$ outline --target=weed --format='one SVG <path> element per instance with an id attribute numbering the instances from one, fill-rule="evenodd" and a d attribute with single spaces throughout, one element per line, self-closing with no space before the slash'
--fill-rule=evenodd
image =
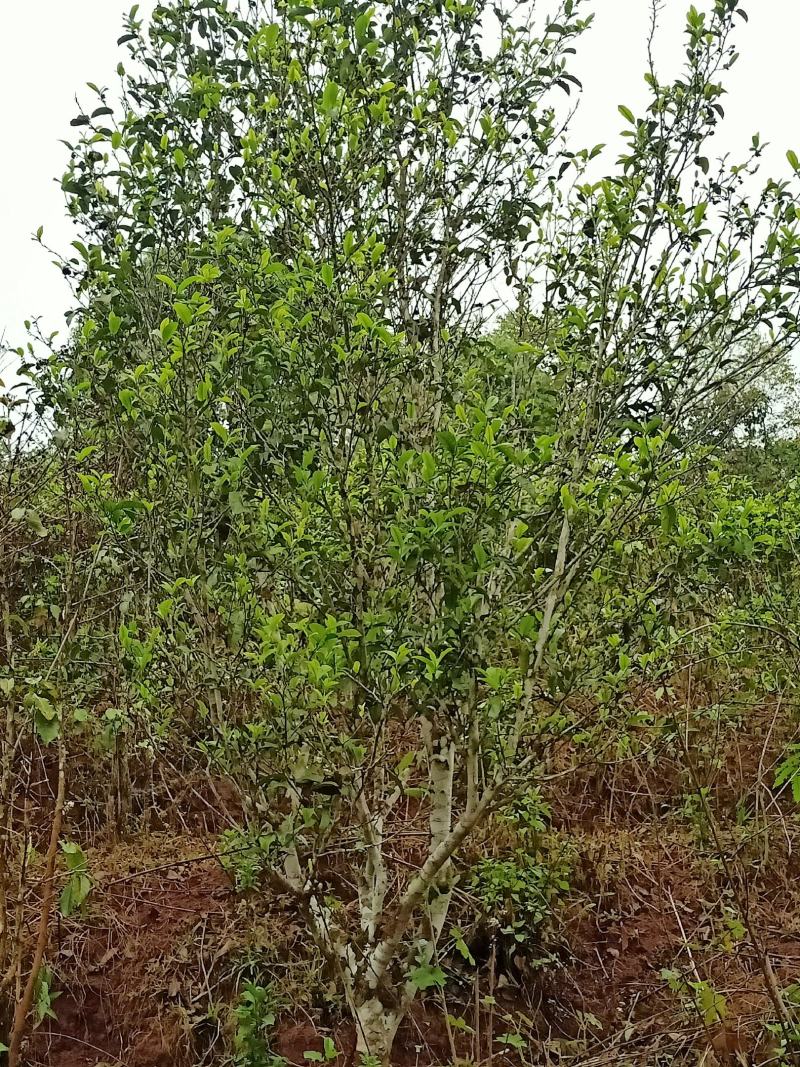
<path id="1" fill-rule="evenodd" d="M 236 1028 L 234 1040 L 236 1067 L 282 1067 L 285 1061 L 271 1049 L 271 1033 L 275 1024 L 279 1007 L 271 987 L 259 985 L 252 982 L 245 982 L 240 994 L 239 1003 L 236 1009 Z"/>
<path id="2" fill-rule="evenodd" d="M 488 858 L 479 862 L 473 870 L 472 886 L 479 900 L 482 912 L 500 921 L 502 933 L 522 943 L 549 918 L 554 900 L 569 888 L 568 869 L 563 863 L 552 865 L 522 848 L 517 848 L 511 857 L 500 859 Z"/>
<path id="3" fill-rule="evenodd" d="M 727 1005 L 726 998 L 716 990 L 710 982 L 702 980 L 687 980 L 678 971 L 666 968 L 661 971 L 661 975 L 673 992 L 680 996 L 687 1006 L 691 1005 L 707 1027 L 725 1020 L 727 1013 Z"/>
<path id="4" fill-rule="evenodd" d="M 775 778 L 775 788 L 779 788 L 786 784 L 790 784 L 792 795 L 795 802 L 800 804 L 800 745 L 794 744 L 789 747 L 785 757 L 777 768 Z"/>
<path id="5" fill-rule="evenodd" d="M 306 1051 L 303 1058 L 307 1061 L 316 1063 L 327 1062 L 334 1060 L 338 1057 L 339 1053 L 332 1038 L 325 1036 L 323 1040 L 323 1051 Z"/>
<path id="6" fill-rule="evenodd" d="M 55 1019 L 56 1016 L 52 1006 L 60 993 L 53 991 L 53 974 L 49 968 L 43 967 L 40 971 L 37 979 L 34 1000 L 34 1010 L 35 1022 L 38 1027 L 46 1018 Z"/>
<path id="7" fill-rule="evenodd" d="M 221 849 L 222 863 L 225 870 L 233 877 L 237 892 L 246 892 L 257 887 L 260 882 L 262 873 L 269 862 L 270 854 L 275 850 L 276 836 L 272 831 L 256 833 L 237 828 L 222 833 Z"/>

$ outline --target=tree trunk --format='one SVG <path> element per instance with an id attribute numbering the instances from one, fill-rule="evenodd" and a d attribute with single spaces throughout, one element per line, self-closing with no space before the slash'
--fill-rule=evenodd
<path id="1" fill-rule="evenodd" d="M 369 999 L 354 1006 L 356 1029 L 356 1051 L 360 1057 L 368 1056 L 375 1059 L 384 1067 L 389 1066 L 393 1043 L 402 1017 L 401 1009 L 390 1009 L 384 1006 L 376 995 Z"/>

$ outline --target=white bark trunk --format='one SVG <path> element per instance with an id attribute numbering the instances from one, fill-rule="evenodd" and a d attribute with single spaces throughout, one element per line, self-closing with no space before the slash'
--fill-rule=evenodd
<path id="1" fill-rule="evenodd" d="M 431 803 L 430 826 L 430 850 L 431 854 L 451 833 L 453 801 L 453 787 L 455 752 L 455 746 L 451 740 L 443 737 L 438 740 L 438 749 L 433 752 L 430 763 Z M 451 895 L 450 876 L 450 862 L 443 865 L 435 882 L 436 895 L 430 902 L 429 913 L 434 945 L 438 939 L 445 923 Z"/>
<path id="2" fill-rule="evenodd" d="M 481 821 L 489 810 L 496 796 L 497 786 L 489 786 L 471 813 L 464 813 L 449 835 L 428 857 L 422 867 L 408 885 L 400 900 L 395 914 L 391 931 L 367 956 L 367 973 L 375 988 L 382 979 L 395 956 L 403 936 L 406 932 L 414 910 L 420 903 L 426 891 L 433 883 L 440 871 L 471 832 Z"/>
<path id="3" fill-rule="evenodd" d="M 357 1053 L 374 1057 L 383 1065 L 389 1065 L 392 1047 L 401 1019 L 401 1014 L 398 1010 L 387 1009 L 377 997 L 373 997 L 355 1007 L 355 1017 L 357 1033 L 356 1048 Z"/>
<path id="4" fill-rule="evenodd" d="M 384 775 L 382 766 L 377 768 L 376 777 L 377 810 L 374 815 L 368 799 L 368 784 L 362 776 L 358 786 L 357 807 L 365 848 L 365 860 L 359 879 L 360 926 L 367 936 L 369 946 L 374 944 L 377 928 L 382 916 L 388 884 L 388 879 L 383 856 L 384 830 L 384 815 L 381 808 L 384 790 Z"/>
<path id="5" fill-rule="evenodd" d="M 345 994 L 350 1002 L 352 995 L 353 976 L 356 972 L 356 959 L 352 948 L 343 938 L 339 937 L 330 909 L 324 902 L 320 902 L 315 895 L 311 894 L 306 899 L 307 908 L 306 915 L 310 925 L 310 930 L 315 942 L 325 957 L 340 964 L 342 980 L 345 986 Z M 291 840 L 287 846 L 284 861 L 284 872 L 286 880 L 298 893 L 303 893 L 310 888 L 309 882 L 300 859 L 295 840 Z M 289 789 L 288 793 L 294 818 L 299 808 L 299 798 L 296 790 Z"/>
<path id="6" fill-rule="evenodd" d="M 378 924 L 382 915 L 388 884 L 388 880 L 383 857 L 383 820 L 381 816 L 373 817 L 364 804 L 363 818 L 366 842 L 366 857 L 360 880 L 360 916 L 361 928 L 367 935 L 369 945 L 374 943 Z"/>

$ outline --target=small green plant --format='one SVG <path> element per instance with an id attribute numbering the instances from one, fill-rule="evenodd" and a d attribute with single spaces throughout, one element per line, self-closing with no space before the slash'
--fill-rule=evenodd
<path id="1" fill-rule="evenodd" d="M 60 896 L 60 910 L 63 917 L 68 917 L 75 911 L 82 907 L 92 889 L 92 883 L 88 874 L 88 862 L 85 854 L 79 845 L 71 842 L 62 842 L 61 847 L 66 862 L 69 876 Z"/>
<path id="2" fill-rule="evenodd" d="M 511 1032 L 507 1032 L 497 1036 L 494 1041 L 507 1047 L 513 1048 L 518 1051 L 522 1051 L 527 1047 L 527 1043 L 524 1037 L 517 1033 Z"/>
<path id="3" fill-rule="evenodd" d="M 526 842 L 533 838 L 538 839 L 546 830 L 551 818 L 551 809 L 542 797 L 538 788 L 532 788 L 517 799 L 503 817 L 505 821 L 513 823 L 516 834 L 521 840 Z"/>
<path id="4" fill-rule="evenodd" d="M 677 994 L 687 1005 L 691 1004 L 706 1026 L 724 1021 L 727 1014 L 727 1004 L 726 999 L 722 994 L 718 993 L 712 984 L 703 980 L 688 980 L 677 970 L 666 968 L 661 970 L 661 976 L 667 983 L 671 991 Z"/>
<path id="5" fill-rule="evenodd" d="M 736 911 L 729 907 L 725 907 L 720 925 L 720 931 L 713 941 L 721 950 L 727 953 L 732 953 L 736 950 L 736 946 L 746 938 L 746 929 Z"/>
<path id="6" fill-rule="evenodd" d="M 374 1055 L 370 1055 L 369 1053 L 362 1053 L 359 1059 L 359 1067 L 381 1067 L 381 1063 L 380 1058 Z"/>
<path id="7" fill-rule="evenodd" d="M 472 885 L 484 914 L 500 920 L 502 933 L 520 943 L 524 941 L 550 917 L 553 903 L 559 895 L 569 889 L 568 868 L 563 862 L 553 864 L 518 847 L 511 857 L 500 859 L 488 858 L 479 862 L 473 870 Z"/>
<path id="8" fill-rule="evenodd" d="M 320 1063 L 321 1062 L 329 1062 L 336 1059 L 339 1054 L 334 1041 L 328 1035 L 323 1038 L 323 1051 L 306 1051 L 304 1054 L 304 1059 L 310 1062 Z"/>
<path id="9" fill-rule="evenodd" d="M 455 1016 L 447 1012 L 446 1018 L 448 1023 L 453 1030 L 468 1034 L 474 1034 L 475 1032 L 474 1028 L 470 1026 L 462 1016 Z"/>
<path id="10" fill-rule="evenodd" d="M 786 1067 L 797 1062 L 797 1054 L 800 1049 L 800 1026 L 795 1025 L 788 1029 L 781 1023 L 775 1021 L 765 1023 L 765 1030 L 770 1035 L 773 1058 L 769 1061 L 777 1067 Z M 788 1000 L 787 993 L 794 987 L 789 987 L 789 990 L 783 990 L 783 998 Z M 798 1006 L 795 1001 L 795 1011 Z"/>
<path id="11" fill-rule="evenodd" d="M 710 788 L 703 786 L 700 790 L 689 793 L 685 797 L 681 812 L 684 819 L 690 823 L 700 845 L 706 845 L 710 837 L 710 830 L 707 812 L 707 807 Z"/>
<path id="12" fill-rule="evenodd" d="M 237 1067 L 282 1067 L 285 1062 L 282 1057 L 276 1054 L 271 1047 L 271 1033 L 275 1025 L 279 1008 L 272 987 L 249 982 L 244 983 L 236 1010 L 236 1028 L 234 1040 L 235 1056 L 234 1062 Z"/>
<path id="13" fill-rule="evenodd" d="M 423 991 L 433 988 L 443 988 L 447 980 L 447 976 L 441 967 L 425 963 L 422 963 L 410 973 L 410 980 L 416 989 Z"/>
<path id="14" fill-rule="evenodd" d="M 53 974 L 49 968 L 44 967 L 40 970 L 37 980 L 34 999 L 34 1009 L 35 1025 L 39 1026 L 46 1018 L 57 1019 L 52 1006 L 60 993 L 53 991 Z"/>
<path id="15" fill-rule="evenodd" d="M 569 865 L 563 856 L 556 857 L 546 854 L 542 846 L 551 816 L 550 809 L 537 788 L 533 788 L 518 797 L 499 818 L 513 832 L 515 847 L 510 855 L 499 858 L 485 858 L 473 868 L 472 887 L 480 902 L 482 912 L 504 924 L 500 929 L 504 935 L 513 937 L 516 942 L 522 942 L 549 917 L 554 899 L 569 888 Z M 454 929 L 456 947 L 467 960 L 460 931 Z"/>
<path id="16" fill-rule="evenodd" d="M 800 804 L 800 744 L 793 744 L 789 748 L 786 756 L 777 768 L 774 783 L 776 789 L 789 783 L 795 803 Z"/>
<path id="17" fill-rule="evenodd" d="M 260 881 L 262 873 L 268 865 L 276 844 L 276 834 L 269 832 L 253 833 L 237 828 L 223 832 L 221 836 L 221 861 L 226 872 L 232 876 L 237 892 L 246 892 L 257 887 Z"/>

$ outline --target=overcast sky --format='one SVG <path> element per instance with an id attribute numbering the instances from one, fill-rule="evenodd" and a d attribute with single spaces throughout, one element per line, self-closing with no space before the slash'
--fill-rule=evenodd
<path id="1" fill-rule="evenodd" d="M 87 81 L 115 85 L 115 67 L 122 55 L 115 44 L 128 3 L 121 0 L 0 0 L 0 143 L 4 148 L 0 173 L 0 217 L 2 240 L 0 263 L 0 336 L 18 345 L 23 339 L 22 321 L 38 314 L 49 329 L 59 328 L 70 297 L 63 280 L 46 255 L 29 237 L 42 224 L 47 241 L 55 247 L 66 248 L 75 235 L 64 218 L 62 194 L 53 179 L 64 171 L 66 150 L 59 141 L 70 137 L 69 121 L 76 113 L 75 98 Z M 784 152 L 792 146 L 800 152 L 800 119 L 797 47 L 800 40 L 800 0 L 745 0 L 751 21 L 739 31 L 740 61 L 730 76 L 726 126 L 715 147 L 720 151 L 745 147 L 756 130 L 773 146 L 766 162 L 776 176 L 789 174 Z M 596 23 L 581 43 L 574 70 L 584 83 L 584 99 L 573 131 L 576 143 L 613 142 L 622 123 L 616 106 L 624 102 L 636 110 L 644 98 L 643 71 L 650 0 L 595 0 Z M 665 0 L 657 56 L 660 73 L 675 71 L 680 62 L 686 0 Z M 149 0 L 139 6 L 145 12 L 153 6 Z"/>

